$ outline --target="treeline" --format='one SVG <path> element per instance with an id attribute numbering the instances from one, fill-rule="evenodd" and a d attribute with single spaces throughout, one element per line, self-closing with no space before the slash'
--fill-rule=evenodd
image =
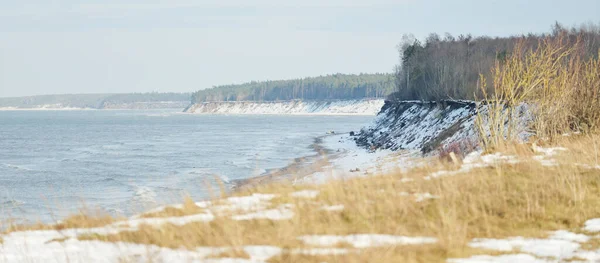
<path id="1" fill-rule="evenodd" d="M 357 75 L 335 74 L 325 76 L 288 80 L 253 82 L 237 85 L 229 85 L 217 86 L 210 89 L 200 90 L 192 95 L 192 100 L 196 102 L 217 101 L 272 101 L 293 100 L 297 99 L 306 100 L 338 100 L 372 98 L 382 98 L 390 94 L 394 89 L 394 79 L 392 74 L 361 74 Z"/>
<path id="2" fill-rule="evenodd" d="M 502 65 L 512 53 L 516 47 L 527 50 L 536 50 L 544 40 L 550 38 L 561 38 L 573 45 L 578 42 L 583 45 L 581 57 L 585 59 L 597 57 L 600 47 L 600 27 L 592 24 L 569 29 L 556 23 L 549 34 L 532 34 L 508 37 L 474 37 L 470 35 L 461 35 L 457 37 L 447 34 L 443 37 L 436 34 L 431 34 L 422 42 L 409 36 L 404 36 L 399 46 L 400 62 L 396 69 L 395 76 L 396 91 L 389 98 L 403 100 L 480 99 L 484 97 L 480 75 L 486 80 L 487 93 L 492 93 L 492 69 L 498 64 Z"/>

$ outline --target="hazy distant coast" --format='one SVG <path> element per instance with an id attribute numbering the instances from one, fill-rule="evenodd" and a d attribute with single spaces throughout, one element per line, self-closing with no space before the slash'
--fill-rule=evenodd
<path id="1" fill-rule="evenodd" d="M 46 95 L 6 98 L 0 98 L 0 110 L 74 110 L 97 109 L 154 109 L 177 108 L 183 109 L 190 105 L 190 93 L 128 93 L 126 94 L 78 94 Z"/>

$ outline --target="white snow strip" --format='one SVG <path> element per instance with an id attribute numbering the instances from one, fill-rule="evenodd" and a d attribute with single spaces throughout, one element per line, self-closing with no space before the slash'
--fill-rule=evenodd
<path id="1" fill-rule="evenodd" d="M 433 195 L 429 193 L 414 193 L 412 196 L 414 196 L 416 202 L 421 202 L 430 199 L 437 199 L 441 197 L 434 195 Z M 404 197 L 406 197 L 411 196 L 411 194 L 407 192 L 399 192 L 398 195 Z"/>
<path id="2" fill-rule="evenodd" d="M 48 242 L 53 239 L 60 239 L 64 237 L 59 233 L 55 231 L 30 231 L 13 233 L 3 236 L 3 243 L 0 247 L 0 262 L 6 263 L 19 262 L 57 262 L 55 263 L 80 262 L 84 263 L 91 262 L 119 262 L 124 259 L 133 259 L 137 262 L 187 262 L 196 261 L 203 258 L 205 255 L 193 251 L 181 250 L 176 250 L 149 245 L 143 245 L 119 242 L 115 243 L 111 243 L 96 241 L 81 241 L 74 239 L 69 239 L 62 242 Z"/>
<path id="3" fill-rule="evenodd" d="M 231 197 L 221 200 L 214 203 L 210 201 L 203 201 L 197 202 L 194 204 L 200 208 L 202 208 L 211 210 L 217 213 L 233 211 L 252 211 L 265 209 L 268 205 L 270 200 L 276 197 L 278 195 L 255 193 L 249 196 Z M 162 206 L 147 211 L 139 215 L 131 217 L 131 219 L 135 219 L 139 218 L 143 215 L 162 212 L 167 208 L 183 209 L 183 204 L 176 204 L 174 205 Z"/>
<path id="4" fill-rule="evenodd" d="M 345 209 L 345 206 L 341 204 L 340 205 L 324 206 L 321 207 L 320 210 L 329 211 L 331 212 L 342 211 Z"/>
<path id="5" fill-rule="evenodd" d="M 235 197 L 230 197 L 223 200 L 217 201 L 211 206 L 208 206 L 208 210 L 218 215 L 226 214 L 230 212 L 247 212 L 264 210 L 268 208 L 270 204 L 270 200 L 276 197 L 278 195 L 270 194 L 266 194 L 256 193 L 249 196 Z"/>
<path id="6" fill-rule="evenodd" d="M 335 255 L 339 255 L 348 254 L 350 250 L 342 248 L 307 248 L 303 249 L 293 249 L 289 251 L 289 253 L 294 254 L 299 254 L 313 256 Z"/>
<path id="7" fill-rule="evenodd" d="M 134 216 L 126 220 L 113 223 L 103 227 L 84 229 L 68 229 L 60 231 L 63 236 L 74 237 L 83 234 L 97 234 L 104 235 L 115 234 L 124 231 L 134 231 L 138 229 L 140 225 L 147 225 L 157 227 L 165 224 L 182 225 L 197 222 L 208 222 L 215 219 L 215 214 L 212 212 L 220 213 L 233 211 L 254 212 L 249 214 L 233 216 L 239 220 L 248 220 L 252 218 L 260 218 L 276 220 L 281 220 L 293 217 L 293 213 L 290 206 L 283 206 L 278 209 L 265 210 L 269 205 L 269 200 L 273 199 L 277 195 L 256 193 L 249 196 L 235 197 L 231 197 L 224 199 L 222 204 L 212 206 L 210 201 L 197 202 L 196 205 L 201 208 L 209 208 L 208 212 L 178 217 L 158 217 L 144 218 L 139 215 Z M 166 207 L 183 208 L 181 204 L 156 208 L 141 215 L 163 211 Z"/>
<path id="8" fill-rule="evenodd" d="M 597 219 L 591 219 L 586 221 L 585 224 L 584 230 L 590 232 L 600 232 L 600 218 L 595 218 Z"/>
<path id="9" fill-rule="evenodd" d="M 243 249 L 250 257 L 251 261 L 266 261 L 272 257 L 273 257 L 282 253 L 282 249 L 278 247 L 272 246 L 244 246 Z"/>
<path id="10" fill-rule="evenodd" d="M 433 195 L 429 193 L 415 193 L 415 201 L 417 202 L 421 202 L 430 199 L 438 199 L 441 197 Z"/>
<path id="11" fill-rule="evenodd" d="M 509 263 L 516 262 L 564 262 L 568 260 L 570 262 L 600 262 L 600 250 L 590 251 L 581 249 L 581 244 L 590 241 L 592 237 L 583 234 L 579 234 L 564 230 L 552 231 L 547 239 L 535 238 L 514 237 L 505 239 L 475 239 L 468 245 L 472 247 L 507 252 L 517 251 L 526 254 L 493 256 L 485 255 L 474 256 L 470 258 L 462 259 L 451 259 L 447 262 L 458 263 L 497 262 L 505 262 Z M 600 231 L 600 219 L 596 219 L 588 220 L 584 229 L 591 232 Z M 585 261 L 573 261 L 575 258 Z"/>
<path id="12" fill-rule="evenodd" d="M 179 217 L 166 217 L 144 218 L 137 218 L 124 221 L 117 222 L 110 226 L 120 227 L 127 226 L 134 228 L 137 228 L 141 225 L 159 226 L 164 224 L 185 225 L 190 223 L 199 222 L 206 222 L 214 220 L 215 216 L 211 213 L 200 213 L 202 214 L 197 214 Z"/>
<path id="13" fill-rule="evenodd" d="M 301 190 L 303 191 L 299 191 L 291 193 L 290 196 L 298 198 L 315 198 L 318 196 L 319 192 L 320 191 L 314 190 Z"/>
<path id="14" fill-rule="evenodd" d="M 250 259 L 227 258 L 211 259 L 205 257 L 217 255 L 235 248 L 229 247 L 200 247 L 194 250 L 161 248 L 153 245 L 147 245 L 118 242 L 114 243 L 97 241 L 82 241 L 65 236 L 63 232 L 53 231 L 25 231 L 11 233 L 2 237 L 4 242 L 0 248 L 0 262 L 6 263 L 21 262 L 53 262 L 57 263 L 78 262 L 119 262 L 123 261 L 130 262 L 254 262 L 265 262 L 272 257 L 281 254 L 282 248 L 270 246 L 248 246 L 240 247 L 249 255 Z M 58 241 L 68 238 L 62 242 Z"/>
<path id="15" fill-rule="evenodd" d="M 472 247 L 508 252 L 515 250 L 531 254 L 540 257 L 551 257 L 559 259 L 567 259 L 572 258 L 581 246 L 578 242 L 586 242 L 589 238 L 589 237 L 572 233 L 567 231 L 556 231 L 547 239 L 532 238 L 514 237 L 506 239 L 475 239 L 468 245 Z"/>
<path id="16" fill-rule="evenodd" d="M 548 261 L 541 259 L 535 257 L 527 254 L 514 254 L 512 255 L 500 255 L 496 256 L 484 255 L 479 255 L 464 259 L 449 259 L 448 262 L 451 263 L 549 263 L 555 261 Z"/>
<path id="17" fill-rule="evenodd" d="M 401 181 L 399 182 L 403 183 L 412 182 L 415 180 L 411 178 L 403 178 L 399 180 Z"/>
<path id="18" fill-rule="evenodd" d="M 596 169 L 600 170 L 600 165 L 592 165 L 579 163 L 575 163 L 575 165 L 586 169 Z"/>
<path id="19" fill-rule="evenodd" d="M 551 232 L 552 234 L 549 238 L 549 239 L 553 239 L 570 241 L 582 243 L 588 242 L 591 238 L 588 236 L 583 234 L 579 234 L 573 233 L 569 231 L 563 230 L 559 230 L 557 231 Z"/>
<path id="20" fill-rule="evenodd" d="M 537 156 L 533 156 L 533 159 L 537 161 L 543 166 L 551 167 L 552 166 L 558 166 L 558 164 L 555 160 L 551 159 L 546 159 L 546 156 L 542 156 L 538 155 Z"/>
<path id="21" fill-rule="evenodd" d="M 481 168 L 493 166 L 501 164 L 514 164 L 519 163 L 515 156 L 509 156 L 498 153 L 483 155 L 482 156 L 480 151 L 476 151 L 469 154 L 463 159 L 463 163 L 458 170 L 448 171 L 445 170 L 434 172 L 428 176 L 424 177 L 425 180 L 430 180 L 436 178 L 447 176 L 451 176 L 459 174 L 467 173 L 476 168 Z"/>
<path id="22" fill-rule="evenodd" d="M 213 207 L 220 211 L 227 210 L 231 211 L 240 210 L 246 211 L 259 210 L 264 209 L 266 204 L 265 202 L 271 200 L 277 196 L 273 194 L 265 194 L 255 193 L 250 196 L 234 197 L 230 197 L 226 199 L 226 203 L 223 205 Z"/>
<path id="23" fill-rule="evenodd" d="M 299 239 L 309 245 L 322 246 L 332 246 L 343 242 L 351 244 L 356 248 L 363 248 L 396 245 L 406 245 L 429 244 L 437 242 L 437 238 L 425 237 L 414 237 L 398 236 L 375 234 L 358 234 L 354 235 L 343 236 L 329 235 L 308 235 L 299 237 Z"/>
<path id="24" fill-rule="evenodd" d="M 550 157 L 555 155 L 559 152 L 564 151 L 568 151 L 568 149 L 563 147 L 554 147 L 548 148 L 540 147 L 534 144 L 532 146 L 533 151 L 537 153 L 541 153 L 545 155 Z"/>
<path id="25" fill-rule="evenodd" d="M 246 220 L 264 219 L 273 220 L 287 220 L 293 218 L 294 214 L 295 213 L 291 210 L 292 204 L 285 204 L 281 205 L 276 209 L 263 210 L 251 213 L 240 215 L 236 215 L 232 216 L 232 220 L 239 220 L 237 221 Z"/>

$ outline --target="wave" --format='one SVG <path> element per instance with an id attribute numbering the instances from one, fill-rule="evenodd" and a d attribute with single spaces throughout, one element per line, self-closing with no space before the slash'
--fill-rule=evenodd
<path id="1" fill-rule="evenodd" d="M 33 169 L 28 168 L 24 166 L 19 165 L 15 165 L 6 163 L 3 163 L 2 165 L 10 169 L 16 170 L 27 171 L 32 171 Z"/>
<path id="2" fill-rule="evenodd" d="M 97 183 L 119 183 L 119 181 L 111 177 L 103 177 L 105 178 L 101 178 L 95 181 Z"/>
<path id="3" fill-rule="evenodd" d="M 19 200 L 11 198 L 3 198 L 1 199 L 0 200 L 0 207 L 5 208 L 12 208 L 19 207 L 25 204 L 26 204 L 26 202 Z"/>
<path id="4" fill-rule="evenodd" d="M 143 203 L 156 203 L 155 199 L 157 196 L 156 192 L 149 187 L 143 186 L 137 186 L 134 192 L 132 199 L 134 202 Z"/>
<path id="5" fill-rule="evenodd" d="M 172 113 L 161 113 L 163 114 L 158 113 L 156 114 L 145 114 L 142 116 L 151 117 L 169 117 L 173 115 Z"/>

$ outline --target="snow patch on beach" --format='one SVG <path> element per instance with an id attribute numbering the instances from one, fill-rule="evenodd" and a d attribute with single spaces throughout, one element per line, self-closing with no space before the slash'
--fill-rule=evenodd
<path id="1" fill-rule="evenodd" d="M 588 232 L 600 232 L 600 218 L 596 218 L 598 219 L 592 219 L 585 222 L 585 225 L 584 230 Z"/>
<path id="2" fill-rule="evenodd" d="M 491 167 L 506 164 L 517 164 L 521 162 L 516 156 L 501 154 L 503 153 L 482 154 L 482 151 L 476 151 L 467 155 L 462 161 L 460 168 L 456 170 L 442 170 L 431 173 L 430 175 L 425 177 L 426 180 L 430 180 L 436 178 L 466 173 L 474 169 L 479 168 Z M 564 152 L 569 150 L 561 147 L 548 148 L 540 147 L 533 144 L 532 148 L 537 155 L 532 156 L 532 159 L 538 162 L 543 166 L 557 166 L 558 164 L 556 160 L 552 157 L 556 156 L 560 152 Z"/>
<path id="3" fill-rule="evenodd" d="M 298 198 L 306 198 L 310 199 L 318 197 L 319 191 L 315 190 L 301 190 L 303 191 L 299 191 L 291 193 L 290 196 Z"/>
<path id="4" fill-rule="evenodd" d="M 345 208 L 345 206 L 341 204 L 339 205 L 323 206 L 319 209 L 322 210 L 332 212 L 336 212 L 343 211 Z"/>
<path id="5" fill-rule="evenodd" d="M 231 219 L 240 221 L 245 220 L 267 219 L 270 220 L 287 220 L 293 218 L 294 212 L 291 210 L 293 206 L 290 204 L 284 204 L 274 209 L 263 210 L 251 213 L 240 215 L 233 215 Z"/>
<path id="6" fill-rule="evenodd" d="M 386 246 L 397 245 L 407 245 L 430 244 L 438 242 L 436 238 L 428 237 L 413 237 L 399 236 L 376 234 L 358 234 L 354 235 L 341 236 L 333 235 L 308 235 L 297 238 L 308 245 L 321 246 L 334 246 L 340 243 L 347 243 L 356 248 L 362 248 Z"/>
<path id="7" fill-rule="evenodd" d="M 450 263 L 547 263 L 551 262 L 542 259 L 539 259 L 531 255 L 525 254 L 513 254 L 511 255 L 501 255 L 497 256 L 483 255 L 473 256 L 469 258 L 463 259 L 451 259 L 447 261 Z"/>
<path id="8" fill-rule="evenodd" d="M 447 262 L 460 263 L 491 262 L 564 262 L 576 260 L 576 262 L 598 262 L 600 259 L 600 250 L 593 251 L 582 249 L 582 244 L 590 241 L 593 237 L 583 234 L 579 234 L 564 230 L 549 232 L 548 238 L 527 238 L 518 236 L 504 239 L 478 238 L 472 240 L 469 244 L 470 247 L 507 253 L 514 252 L 518 254 L 500 255 L 478 255 L 462 259 L 451 259 Z M 586 222 L 584 230 L 591 232 L 588 228 L 600 221 L 600 219 L 591 219 Z"/>
<path id="9" fill-rule="evenodd" d="M 271 246 L 245 246 L 236 248 L 232 247 L 199 247 L 191 250 L 166 248 L 150 245 L 119 242 L 112 243 L 99 241 L 88 241 L 67 237 L 60 231 L 27 231 L 13 233 L 3 236 L 3 243 L 0 247 L 0 262 L 12 263 L 23 262 L 54 262 L 58 263 L 69 262 L 140 262 L 252 262 L 264 262 L 272 257 L 282 253 L 282 248 Z M 251 259 L 229 258 L 208 258 L 234 249 L 242 249 Z"/>
<path id="10" fill-rule="evenodd" d="M 423 164 L 423 160 L 420 159 L 421 155 L 418 151 L 400 151 L 396 152 L 389 150 L 382 150 L 372 151 L 359 147 L 354 140 L 354 137 L 345 134 L 341 135 L 333 135 L 322 138 L 322 143 L 324 147 L 332 151 L 333 158 L 329 159 L 330 165 L 323 168 L 323 170 L 316 172 L 311 175 L 295 180 L 293 184 L 313 183 L 320 184 L 332 179 L 337 179 L 370 175 L 383 174 L 398 171 L 405 171 Z"/>

